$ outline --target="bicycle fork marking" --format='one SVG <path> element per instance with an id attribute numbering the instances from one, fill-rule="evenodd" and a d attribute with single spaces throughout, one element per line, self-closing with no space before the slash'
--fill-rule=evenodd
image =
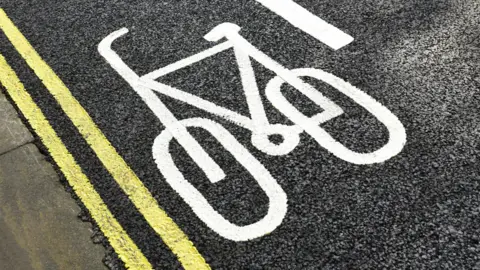
<path id="1" fill-rule="evenodd" d="M 360 90 L 339 78 L 321 70 L 310 68 L 288 70 L 256 48 L 239 34 L 240 27 L 230 23 L 223 23 L 216 27 L 205 36 L 208 41 L 216 42 L 223 38 L 228 40 L 211 48 L 140 77 L 122 61 L 120 57 L 111 49 L 112 42 L 129 31 L 125 27 L 107 36 L 99 45 L 99 52 L 142 98 L 166 128 L 156 139 L 152 149 L 154 158 L 160 171 L 167 181 L 178 193 L 204 223 L 221 236 L 234 241 L 244 241 L 259 237 L 272 231 L 280 225 L 287 211 L 287 196 L 265 167 L 220 124 L 208 119 L 200 118 L 192 118 L 179 121 L 154 92 L 169 96 L 228 120 L 252 132 L 251 142 L 256 148 L 270 155 L 284 155 L 292 151 L 299 143 L 299 134 L 305 131 L 317 141 L 317 143 L 339 158 L 355 164 L 368 164 L 382 162 L 399 153 L 406 142 L 405 130 L 398 118 L 382 105 Z M 217 213 L 200 192 L 187 181 L 175 165 L 167 147 L 174 137 L 203 171 L 211 182 L 215 183 L 225 178 L 225 173 L 188 131 L 186 127 L 199 127 L 209 132 L 252 175 L 269 198 L 269 209 L 267 215 L 255 223 L 245 226 L 236 226 Z M 234 49 L 250 114 L 250 118 L 183 91 L 156 81 L 155 79 L 219 53 L 228 49 Z M 371 113 L 386 126 L 389 132 L 389 141 L 381 148 L 371 153 L 359 153 L 348 149 L 320 127 L 320 124 L 338 116 L 344 112 L 341 108 L 314 88 L 302 80 L 301 76 L 308 76 L 325 82 L 352 99 Z M 267 98 L 272 105 L 292 121 L 295 125 L 270 124 L 267 118 L 256 81 L 250 58 L 254 59 L 278 75 L 267 84 L 265 91 Z M 325 110 L 311 117 L 307 117 L 295 108 L 283 95 L 279 89 L 286 82 Z M 284 139 L 280 145 L 273 144 L 267 137 L 272 134 L 280 134 Z"/>

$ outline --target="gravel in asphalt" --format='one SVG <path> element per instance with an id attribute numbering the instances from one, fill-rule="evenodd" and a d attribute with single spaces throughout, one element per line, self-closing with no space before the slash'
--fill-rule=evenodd
<path id="1" fill-rule="evenodd" d="M 355 38 L 354 42 L 337 51 L 333 51 L 252 0 L 224 1 L 74 1 L 5 0 L 1 5 L 26 37 L 65 83 L 159 203 L 189 237 L 213 269 L 375 269 L 379 268 L 420 269 L 471 269 L 480 266 L 480 171 L 479 164 L 480 106 L 479 89 L 480 5 L 477 0 L 448 0 L 320 1 L 300 0 L 296 2 Z M 158 95 L 177 118 L 203 117 L 215 120 L 226 128 L 269 170 L 288 196 L 288 213 L 280 226 L 270 234 L 250 241 L 236 242 L 222 238 L 203 223 L 162 176 L 152 158 L 152 143 L 165 128 L 130 86 L 106 62 L 97 52 L 98 43 L 110 33 L 126 26 L 131 32 L 114 42 L 113 48 L 140 76 L 213 46 L 202 36 L 224 21 L 241 25 L 241 34 L 259 49 L 288 68 L 313 67 L 332 73 L 361 89 L 392 111 L 406 128 L 407 142 L 401 153 L 381 164 L 355 165 L 335 157 L 304 132 L 298 147 L 288 155 L 275 157 L 264 154 L 251 144 L 249 131 L 179 101 Z M 179 269 L 179 263 L 120 189 L 43 86 L 22 61 L 4 37 L 0 35 L 0 51 L 5 55 L 118 220 L 154 266 L 159 269 Z M 268 199 L 252 177 L 207 133 L 200 129 L 188 128 L 192 134 L 227 173 L 226 179 L 213 186 L 177 142 L 171 144 L 170 151 L 178 167 L 218 212 L 235 224 L 244 225 L 257 221 L 266 214 Z M 225 52 L 201 62 L 163 77 L 159 81 L 249 116 L 233 52 Z M 344 109 L 345 114 L 321 125 L 336 139 L 356 151 L 367 152 L 381 147 L 388 139 L 387 129 L 362 107 L 322 82 L 308 78 L 304 79 Z M 274 74 L 255 62 L 256 77 L 270 122 L 292 124 L 289 120 L 266 101 L 263 89 Z M 290 87 L 283 89 L 289 101 L 309 116 L 322 110 Z M 123 266 L 119 260 L 112 260 L 114 270 Z"/>

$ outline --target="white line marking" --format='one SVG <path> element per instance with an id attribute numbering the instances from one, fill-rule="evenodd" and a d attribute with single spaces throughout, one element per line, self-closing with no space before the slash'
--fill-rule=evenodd
<path id="1" fill-rule="evenodd" d="M 255 0 L 282 17 L 296 27 L 302 30 L 333 49 L 337 50 L 352 42 L 354 38 L 339 29 L 316 16 L 301 6 L 290 0 Z"/>

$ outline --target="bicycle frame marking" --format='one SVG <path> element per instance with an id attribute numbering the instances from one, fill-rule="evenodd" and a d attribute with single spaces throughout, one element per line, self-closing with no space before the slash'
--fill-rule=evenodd
<path id="1" fill-rule="evenodd" d="M 240 27 L 230 23 L 223 23 L 211 30 L 204 38 L 215 43 L 225 37 L 227 41 L 194 55 L 140 77 L 122 61 L 120 57 L 111 49 L 112 42 L 129 31 L 125 27 L 107 36 L 99 45 L 98 50 L 107 61 L 131 86 L 142 98 L 166 128 L 156 139 L 152 149 L 154 158 L 159 169 L 167 181 L 178 193 L 204 223 L 221 236 L 234 241 L 245 241 L 270 233 L 280 225 L 287 211 L 287 198 L 285 193 L 263 165 L 221 125 L 211 120 L 200 118 L 192 118 L 179 121 L 154 92 L 161 93 L 228 120 L 252 132 L 251 142 L 258 149 L 270 155 L 285 155 L 298 146 L 300 133 L 306 132 L 315 139 L 317 143 L 339 158 L 355 164 L 368 164 L 382 162 L 392 157 L 401 151 L 406 141 L 405 129 L 397 117 L 386 108 L 365 93 L 339 78 L 326 72 L 311 68 L 288 70 L 256 48 L 239 34 Z M 168 150 L 170 142 L 174 137 L 203 171 L 211 182 L 215 183 L 225 178 L 225 173 L 188 131 L 186 127 L 200 127 L 207 131 L 247 169 L 269 198 L 269 209 L 267 215 L 255 223 L 245 226 L 238 226 L 231 223 L 214 210 L 208 202 L 184 177 L 175 165 Z M 231 48 L 233 48 L 240 71 L 251 118 L 245 116 L 183 91 L 156 81 L 160 77 Z M 309 76 L 329 84 L 362 106 L 386 126 L 390 134 L 388 142 L 381 148 L 371 153 L 358 153 L 346 148 L 318 125 L 342 114 L 342 109 L 314 88 L 302 80 L 300 76 Z M 292 121 L 295 125 L 270 124 L 266 116 L 251 63 L 251 57 L 278 75 L 267 84 L 265 91 L 267 98 L 276 108 Z M 325 110 L 311 117 L 305 116 L 286 100 L 279 88 L 286 82 Z M 283 143 L 277 145 L 270 142 L 267 137 L 272 134 L 281 134 L 284 139 Z"/>

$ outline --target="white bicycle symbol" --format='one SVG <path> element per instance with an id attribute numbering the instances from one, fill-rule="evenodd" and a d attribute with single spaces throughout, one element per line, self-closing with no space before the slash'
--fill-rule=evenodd
<path id="1" fill-rule="evenodd" d="M 111 48 L 112 42 L 129 31 L 125 28 L 115 31 L 101 41 L 98 47 L 99 52 L 107 61 L 131 86 L 142 98 L 166 128 L 156 139 L 152 149 L 154 158 L 160 171 L 171 186 L 183 199 L 203 222 L 221 236 L 234 241 L 244 241 L 259 237 L 271 232 L 280 225 L 287 211 L 287 195 L 265 167 L 219 123 L 203 118 L 191 118 L 179 121 L 154 92 L 171 97 L 228 120 L 252 132 L 251 141 L 255 147 L 269 155 L 285 155 L 298 146 L 301 132 L 306 132 L 315 139 L 317 143 L 339 158 L 355 164 L 368 164 L 382 162 L 398 154 L 406 143 L 406 132 L 401 122 L 388 109 L 360 90 L 336 76 L 318 69 L 308 68 L 288 70 L 256 48 L 239 34 L 240 27 L 230 23 L 222 23 L 205 35 L 207 41 L 216 42 L 224 38 L 228 40 L 211 48 L 142 76 L 138 76 Z M 176 166 L 168 149 L 171 141 L 174 137 L 214 184 L 225 178 L 225 173 L 188 131 L 187 127 L 199 127 L 209 132 L 252 175 L 269 198 L 269 211 L 261 220 L 246 226 L 238 226 L 228 221 L 215 210 L 198 190 L 186 180 Z M 245 116 L 183 91 L 156 81 L 160 77 L 217 54 L 233 47 L 239 68 L 245 94 L 251 117 Z M 319 125 L 342 114 L 344 110 L 300 78 L 307 76 L 320 80 L 330 85 L 363 107 L 385 125 L 389 133 L 389 140 L 382 148 L 370 153 L 360 153 L 352 151 L 337 141 Z M 278 75 L 267 84 L 265 91 L 267 98 L 272 105 L 292 121 L 295 125 L 270 124 L 265 112 L 256 81 L 250 58 L 254 59 Z M 281 93 L 281 85 L 288 83 L 323 109 L 321 113 L 308 117 L 295 108 Z M 276 145 L 269 140 L 269 135 L 280 134 L 284 141 Z"/>

